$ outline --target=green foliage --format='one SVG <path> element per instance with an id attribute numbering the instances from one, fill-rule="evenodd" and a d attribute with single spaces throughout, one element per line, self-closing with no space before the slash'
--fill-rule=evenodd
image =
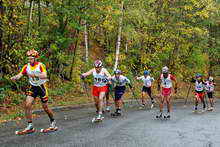
<path id="1" fill-rule="evenodd" d="M 220 62 L 220 12 L 220 4 L 211 0 L 180 0 L 176 1 L 172 0 L 162 0 L 158 1 L 154 0 L 124 0 L 124 8 L 122 13 L 120 7 L 122 1 L 116 0 L 91 0 L 87 1 L 77 0 L 62 0 L 53 0 L 49 1 L 41 0 L 38 6 L 38 1 L 34 1 L 32 12 L 32 19 L 29 19 L 30 6 L 28 0 L 4 0 L 1 4 L 0 27 L 0 42 L 3 44 L 1 48 L 0 71 L 2 77 L 9 76 L 16 74 L 27 61 L 25 55 L 26 51 L 33 48 L 39 51 L 41 56 L 39 60 L 43 62 L 47 67 L 49 78 L 51 83 L 57 85 L 67 80 L 72 82 L 73 86 L 81 83 L 79 75 L 91 69 L 94 59 L 102 59 L 108 69 L 112 74 L 115 58 L 115 48 L 117 39 L 119 23 L 119 19 L 123 16 L 122 35 L 119 63 L 119 67 L 127 75 L 137 75 L 141 73 L 146 69 L 150 70 L 154 77 L 158 77 L 162 66 L 166 65 L 170 67 L 172 73 L 176 74 L 179 79 L 186 79 L 196 72 L 200 72 L 206 74 L 210 71 L 215 71 Z M 84 27 L 85 21 L 88 26 L 89 40 L 89 63 L 84 62 L 85 51 L 84 38 Z M 7 96 L 6 92 L 11 85 L 8 83 L 1 87 L 0 101 L 4 99 L 3 97 Z M 25 78 L 19 84 L 21 87 L 26 85 Z M 85 80 L 90 84 L 92 83 L 92 76 Z M 57 95 L 61 95 L 67 91 L 58 90 Z M 17 104 L 19 100 L 12 101 Z"/>

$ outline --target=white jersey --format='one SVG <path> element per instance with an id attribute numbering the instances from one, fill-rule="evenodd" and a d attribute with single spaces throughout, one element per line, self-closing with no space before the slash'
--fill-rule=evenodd
<path id="1" fill-rule="evenodd" d="M 167 78 L 164 78 L 163 74 L 161 74 L 160 79 L 161 79 L 161 83 L 163 88 L 171 88 L 172 86 L 172 81 L 174 78 L 171 74 L 170 75 L 169 73 Z"/>
<path id="2" fill-rule="evenodd" d="M 40 66 L 43 64 L 41 63 L 37 64 L 36 66 L 37 67 L 33 69 L 33 67 L 32 69 L 30 63 L 27 64 L 27 69 L 26 70 L 27 74 L 33 74 L 37 76 L 42 73 L 40 69 Z M 34 86 L 39 86 L 43 84 L 49 80 L 47 79 L 41 79 L 38 77 L 33 77 L 35 78 L 29 77 L 29 83 Z"/>
<path id="3" fill-rule="evenodd" d="M 117 78 L 114 76 L 111 78 L 112 82 L 115 86 L 124 86 L 128 83 L 130 83 L 130 80 L 126 77 L 122 75 L 120 75 L 119 78 Z"/>
<path id="4" fill-rule="evenodd" d="M 92 73 L 94 78 L 94 86 L 101 87 L 106 86 L 106 85 L 108 81 L 108 75 L 105 74 L 109 72 L 104 68 L 102 68 L 100 72 L 101 73 L 97 73 L 95 69 L 94 68 Z"/>
<path id="5" fill-rule="evenodd" d="M 205 90 L 205 87 L 203 82 L 198 82 L 196 79 L 195 84 L 195 89 L 197 92 L 201 92 Z"/>
<path id="6" fill-rule="evenodd" d="M 205 88 L 207 92 L 213 92 L 214 90 L 214 83 L 209 81 L 206 81 L 205 84 Z"/>
<path id="7" fill-rule="evenodd" d="M 154 78 L 148 75 L 146 78 L 145 76 L 137 77 L 137 80 L 142 80 L 143 82 L 143 86 L 147 87 L 151 87 L 152 85 L 153 80 L 154 82 Z"/>

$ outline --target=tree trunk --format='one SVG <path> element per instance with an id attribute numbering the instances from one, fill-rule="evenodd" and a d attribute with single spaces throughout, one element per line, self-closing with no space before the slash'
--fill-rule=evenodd
<path id="1" fill-rule="evenodd" d="M 33 5 L 34 1 L 32 0 L 30 2 L 29 10 L 29 14 L 28 23 L 27 34 L 29 35 L 31 34 L 29 34 L 32 21 L 32 15 Z"/>
<path id="2" fill-rule="evenodd" d="M 124 3 L 122 0 L 121 7 L 121 11 L 122 15 L 119 20 L 119 21 L 118 36 L 116 46 L 116 56 L 114 70 L 116 70 L 118 66 L 120 52 L 121 38 L 122 29 L 123 17 L 123 11 Z"/>
<path id="3" fill-rule="evenodd" d="M 69 74 L 70 78 L 68 79 L 72 80 L 72 76 L 73 70 L 75 63 L 74 65 L 75 62 L 76 52 L 78 44 L 78 39 L 77 39 L 74 46 L 74 55 L 72 59 L 71 67 L 70 72 L 70 76 Z M 78 38 L 79 32 L 79 30 L 76 30 L 76 32 L 75 37 Z"/>
<path id="4" fill-rule="evenodd" d="M 84 29 L 84 33 L 85 47 L 85 61 L 88 62 L 88 57 L 89 53 L 88 49 L 89 51 L 88 46 L 88 32 L 87 27 L 87 23 L 85 20 Z"/>
<path id="5" fill-rule="evenodd" d="M 2 27 L 3 25 L 2 21 L 0 21 L 0 49 L 2 52 L 3 48 L 3 31 Z M 4 17 L 3 16 L 4 9 L 3 11 L 4 8 L 3 7 L 3 2 L 4 1 L 0 0 L 0 18 Z"/>
<path id="6" fill-rule="evenodd" d="M 128 41 L 126 41 L 125 48 L 125 52 L 128 53 Z"/>
<path id="7" fill-rule="evenodd" d="M 38 26 L 41 26 L 41 2 L 42 1 L 38 0 Z"/>

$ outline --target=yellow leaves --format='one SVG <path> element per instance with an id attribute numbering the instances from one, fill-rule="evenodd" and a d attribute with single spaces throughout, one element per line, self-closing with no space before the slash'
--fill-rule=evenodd
<path id="1" fill-rule="evenodd" d="M 114 25 L 111 23 L 113 22 L 107 19 L 105 20 L 104 20 L 103 24 L 100 25 L 109 31 L 112 31 L 114 29 Z"/>
<path id="2" fill-rule="evenodd" d="M 193 10 L 193 7 L 190 5 L 186 5 L 182 8 L 185 10 L 189 11 Z"/>

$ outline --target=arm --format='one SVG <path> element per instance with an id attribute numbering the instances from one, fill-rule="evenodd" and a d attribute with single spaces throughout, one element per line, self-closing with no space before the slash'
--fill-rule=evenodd
<path id="1" fill-rule="evenodd" d="M 26 70 L 27 68 L 27 63 L 22 69 L 19 74 L 16 75 L 10 78 L 11 80 L 16 81 L 14 80 L 18 80 L 25 74 L 27 74 Z"/>
<path id="2" fill-rule="evenodd" d="M 14 80 L 19 80 L 23 75 L 21 72 L 20 73 L 10 78 L 11 80 L 16 81 Z"/>
<path id="3" fill-rule="evenodd" d="M 82 74 L 81 77 L 82 78 L 83 77 L 84 78 L 92 74 L 94 70 L 95 69 L 92 69 L 87 72 Z"/>
<path id="4" fill-rule="evenodd" d="M 157 80 L 157 86 L 158 84 L 157 90 L 160 91 L 160 86 L 161 88 L 160 84 L 161 86 L 161 81 L 160 76 Z"/>
<path id="5" fill-rule="evenodd" d="M 174 86 L 175 94 L 177 92 L 178 84 L 176 79 L 175 76 L 172 75 L 171 78 L 172 81 L 174 81 Z"/>

